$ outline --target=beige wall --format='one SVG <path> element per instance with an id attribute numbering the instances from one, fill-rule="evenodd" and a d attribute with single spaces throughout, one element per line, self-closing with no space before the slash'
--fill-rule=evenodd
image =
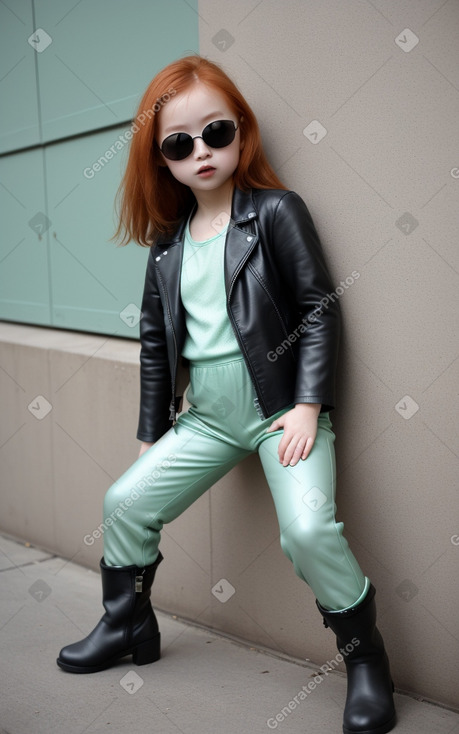
<path id="1" fill-rule="evenodd" d="M 321 235 L 336 286 L 356 271 L 360 274 L 340 297 L 345 324 L 339 370 L 339 406 L 333 414 L 338 468 L 338 518 L 345 522 L 346 534 L 364 570 L 376 586 L 380 626 L 389 649 L 396 687 L 458 707 L 458 593 L 459 529 L 457 488 L 458 280 L 456 216 L 459 167 L 457 140 L 459 102 L 458 55 L 459 5 L 455 2 L 356 2 L 289 0 L 256 2 L 200 0 L 201 52 L 224 65 L 251 103 L 259 119 L 267 150 L 280 177 L 305 198 Z M 0 326 L 0 384 L 2 392 L 0 529 L 96 569 L 103 550 L 101 540 L 88 547 L 82 539 L 101 523 L 103 493 L 137 457 L 138 343 L 92 335 L 6 324 Z M 323 627 L 310 590 L 298 579 L 279 548 L 277 523 L 271 499 L 257 456 L 243 462 L 162 533 L 165 560 L 159 571 L 153 599 L 159 607 L 284 653 L 322 663 L 335 655 L 333 635 Z M 211 587 L 223 577 L 233 585 L 236 593 L 224 604 L 211 595 Z M 393 40 L 408 27 L 420 42 L 406 53 Z M 302 131 L 316 119 L 328 132 L 313 145 Z M 39 421 L 37 414 L 46 403 L 34 399 L 43 394 L 53 409 Z M 402 225 L 414 219 L 419 223 L 407 234 Z"/>
<path id="2" fill-rule="evenodd" d="M 459 703 L 457 685 L 459 666 L 458 584 L 459 548 L 450 539 L 459 533 L 458 468 L 458 315 L 459 69 L 459 6 L 458 2 L 409 1 L 267 0 L 260 2 L 200 0 L 201 53 L 220 63 L 237 82 L 258 116 L 267 151 L 280 178 L 306 200 L 320 233 L 336 285 L 356 271 L 361 275 L 341 295 L 344 329 L 339 372 L 339 406 L 332 417 L 337 437 L 338 511 L 359 561 L 377 588 L 381 624 L 391 651 L 397 684 L 444 701 Z M 280 586 L 276 571 L 284 566 L 274 542 L 250 567 L 252 596 L 231 624 L 239 630 L 247 612 L 279 641 L 281 626 L 297 638 L 296 651 L 318 660 L 323 658 L 323 640 L 309 594 L 303 599 L 293 579 L 283 578 Z M 242 568 L 256 557 L 262 546 L 245 539 L 258 515 L 241 527 L 240 544 L 230 567 Z M 314 144 L 302 132 L 315 119 L 326 129 L 326 135 Z M 265 495 L 260 472 L 253 461 L 239 471 L 257 473 L 256 492 Z M 271 564 L 276 577 L 256 579 L 256 570 Z M 228 491 L 220 495 L 222 521 L 231 503 Z M 236 488 L 238 505 L 245 490 Z"/>

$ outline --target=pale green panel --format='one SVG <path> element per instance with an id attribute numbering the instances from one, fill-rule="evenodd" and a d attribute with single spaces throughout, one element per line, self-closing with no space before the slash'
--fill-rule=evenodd
<path id="1" fill-rule="evenodd" d="M 129 128 L 123 127 L 46 146 L 46 167 L 48 183 L 48 213 L 52 223 L 50 230 L 52 326 L 106 333 L 112 335 L 139 338 L 138 323 L 148 250 L 132 243 L 125 247 L 118 247 L 109 240 L 115 230 L 114 200 L 128 154 L 128 146 L 118 138 Z M 109 148 L 123 147 L 110 159 L 104 155 Z M 96 174 L 92 167 L 101 157 L 106 159 Z"/>
<path id="2" fill-rule="evenodd" d="M 40 139 L 36 82 L 35 59 L 36 52 L 33 45 L 32 0 L 16 0 L 6 4 L 0 2 L 0 72 L 1 84 L 0 129 L 0 153 L 38 143 Z"/>
<path id="3" fill-rule="evenodd" d="M 48 245 L 47 218 L 45 212 L 43 172 L 43 153 L 40 148 L 4 156 L 0 160 L 1 183 L 0 190 L 0 218 L 2 223 L 0 242 L 0 318 L 10 320 L 40 324 L 50 324 L 48 256 L 47 251 Z"/>
<path id="4" fill-rule="evenodd" d="M 188 52 L 199 51 L 197 0 L 133 0 L 128 3 L 124 0 L 93 0 L 89 3 L 72 0 L 40 0 L 36 5 L 36 25 L 46 31 L 51 41 L 46 49 L 37 55 L 39 76 L 43 140 L 48 141 L 61 137 L 120 123 L 132 119 L 145 89 L 153 77 L 163 66 Z"/>

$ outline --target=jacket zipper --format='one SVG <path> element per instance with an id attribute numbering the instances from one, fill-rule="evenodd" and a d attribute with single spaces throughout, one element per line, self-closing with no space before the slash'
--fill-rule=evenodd
<path id="1" fill-rule="evenodd" d="M 262 277 L 259 277 L 255 269 L 249 263 L 249 267 L 254 277 L 258 282 L 263 289 L 270 300 L 275 311 L 278 317 L 279 322 L 282 330 L 286 339 L 288 339 L 288 333 L 281 315 L 273 297 L 263 281 Z"/>
<path id="2" fill-rule="evenodd" d="M 248 252 L 241 262 L 239 268 L 234 273 L 230 286 L 227 299 L 227 312 L 233 327 L 234 332 L 242 352 L 245 357 L 245 361 L 254 389 L 256 397 L 254 399 L 253 403 L 258 415 L 261 419 L 265 419 L 267 414 L 264 403 L 260 406 L 260 397 L 257 389 L 258 385 L 252 370 L 245 347 L 241 339 L 230 308 L 230 299 L 235 281 L 249 257 L 251 252 Z M 254 238 L 256 235 L 254 232 L 253 234 Z"/>
<path id="3" fill-rule="evenodd" d="M 236 325 L 235 324 L 234 319 L 230 310 L 228 310 L 228 314 L 233 327 L 233 330 L 242 352 L 245 358 L 245 362 L 249 373 L 256 396 L 253 401 L 257 413 L 261 419 L 267 418 L 263 409 L 260 404 L 260 401 L 257 389 L 257 385 L 256 380 L 253 374 L 252 370 L 245 347 L 241 339 L 240 340 L 240 335 Z M 229 304 L 229 298 L 228 300 L 228 306 Z"/>
<path id="4" fill-rule="evenodd" d="M 143 576 L 145 572 L 144 568 L 142 572 L 140 575 L 136 575 L 135 578 L 135 593 L 141 593 L 143 589 Z"/>
<path id="5" fill-rule="evenodd" d="M 169 409 L 170 411 L 168 419 L 174 421 L 176 417 L 175 404 L 175 389 L 176 385 L 175 378 L 177 370 L 177 353 L 178 353 L 176 337 L 167 293 L 160 273 L 158 269 L 158 275 L 159 279 L 166 303 L 168 316 L 174 341 L 175 352 L 174 357 L 174 368 L 173 373 L 171 376 L 171 387 L 172 397 Z"/>

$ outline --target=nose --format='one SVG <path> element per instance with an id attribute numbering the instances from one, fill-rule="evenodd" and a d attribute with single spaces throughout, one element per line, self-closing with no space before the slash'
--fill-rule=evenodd
<path id="1" fill-rule="evenodd" d="M 197 136 L 193 139 L 194 141 L 194 157 L 197 159 L 207 158 L 207 157 L 211 156 L 211 150 L 206 144 L 201 136 Z"/>

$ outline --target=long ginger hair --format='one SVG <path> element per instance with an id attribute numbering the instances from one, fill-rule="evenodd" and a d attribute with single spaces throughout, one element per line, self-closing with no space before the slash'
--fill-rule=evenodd
<path id="1" fill-rule="evenodd" d="M 162 165 L 159 148 L 154 144 L 157 129 L 157 119 L 163 106 L 174 96 L 189 89 L 193 84 L 200 82 L 221 92 L 238 118 L 244 118 L 240 124 L 242 148 L 238 165 L 233 175 L 234 186 L 245 191 L 252 188 L 271 189 L 286 188 L 277 177 L 264 153 L 258 124 L 254 114 L 236 86 L 219 66 L 198 55 L 183 57 L 168 65 L 154 77 L 144 94 L 131 128 L 131 138 L 128 162 L 116 198 L 119 221 L 117 230 L 112 239 L 118 239 L 120 245 L 126 245 L 131 240 L 142 246 L 150 247 L 160 234 L 173 232 L 178 223 L 190 210 L 195 198 L 190 188 L 175 179 L 166 166 Z"/>

